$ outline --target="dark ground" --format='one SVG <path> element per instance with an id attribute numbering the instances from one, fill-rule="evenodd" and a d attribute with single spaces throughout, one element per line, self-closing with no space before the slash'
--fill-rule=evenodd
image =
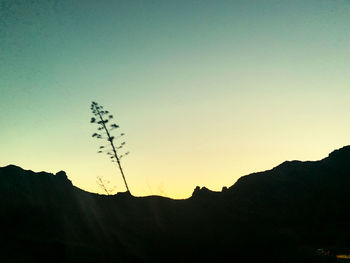
<path id="1" fill-rule="evenodd" d="M 231 187 L 220 192 L 213 192 L 205 188 L 196 188 L 191 198 L 184 200 L 174 200 L 157 196 L 141 197 L 134 197 L 126 193 L 120 193 L 114 196 L 106 196 L 89 193 L 74 187 L 63 172 L 54 175 L 42 172 L 36 173 L 14 166 L 0 167 L 0 223 L 1 227 L 0 244 L 0 262 L 177 262 L 198 262 L 202 261 L 227 262 L 335 262 L 335 254 L 350 250 L 350 145 L 330 154 L 326 159 L 314 162 L 285 162 L 271 170 L 242 177 Z M 321 256 L 316 253 L 317 248 L 330 248 L 331 256 Z"/>

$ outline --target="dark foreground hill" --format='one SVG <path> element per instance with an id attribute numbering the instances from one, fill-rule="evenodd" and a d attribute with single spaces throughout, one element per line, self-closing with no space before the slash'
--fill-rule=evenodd
<path id="1" fill-rule="evenodd" d="M 114 196 L 106 196 L 89 193 L 73 186 L 64 173 L 60 172 L 55 175 L 43 172 L 36 173 L 13 166 L 0 168 L 0 221 L 1 225 L 0 244 L 0 262 L 197 262 L 210 260 L 217 262 L 333 262 L 334 257 L 321 257 L 315 252 L 319 248 L 327 248 L 334 254 L 350 248 L 350 145 L 330 154 L 326 159 L 313 162 L 286 162 L 268 171 L 253 174 L 242 177 L 231 187 L 220 192 L 213 192 L 205 188 L 196 188 L 191 198 L 184 200 L 174 200 L 157 196 L 141 197 L 134 197 L 126 193 L 121 193 Z"/>

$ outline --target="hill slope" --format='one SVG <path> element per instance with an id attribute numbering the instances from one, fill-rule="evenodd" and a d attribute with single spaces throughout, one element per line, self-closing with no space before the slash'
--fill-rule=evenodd
<path id="1" fill-rule="evenodd" d="M 321 260 L 315 256 L 315 248 L 326 247 L 337 249 L 348 246 L 350 242 L 350 146 L 332 152 L 327 158 L 320 161 L 308 162 L 293 161 L 284 163 L 268 171 L 253 174 L 242 177 L 232 186 L 222 192 L 213 192 L 205 188 L 196 188 L 192 197 L 186 200 L 174 200 L 157 196 L 143 197 L 133 197 L 125 193 L 112 196 L 106 196 L 89 193 L 74 187 L 62 171 L 55 175 L 43 172 L 36 173 L 14 166 L 0 167 L 0 208 L 2 212 L 0 223 L 4 228 L 0 239 L 2 250 L 0 257 L 1 262 L 105 262 L 109 260 L 115 262 L 160 262 L 212 260 L 217 261 L 230 259 L 237 262 L 256 260 L 270 262 L 309 262 Z"/>

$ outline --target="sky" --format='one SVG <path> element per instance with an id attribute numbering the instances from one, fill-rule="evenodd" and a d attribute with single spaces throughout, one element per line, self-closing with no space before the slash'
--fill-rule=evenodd
<path id="1" fill-rule="evenodd" d="M 91 137 L 97 127 L 89 122 L 92 115 L 90 108 L 91 101 L 96 101 L 113 114 L 120 128 L 115 133 L 125 132 L 125 150 L 131 154 L 122 159 L 122 165 L 131 191 L 135 196 L 160 195 L 178 199 L 190 197 L 197 184 L 216 191 L 223 187 L 233 185 L 239 177 L 254 172 L 271 169 L 286 160 L 318 160 L 324 158 L 333 150 L 350 144 L 350 0 L 247 0 L 216 1 L 198 0 L 100 1 L 84 0 L 0 0 L 0 166 L 15 164 L 25 169 L 55 173 L 63 169 L 74 185 L 87 191 L 102 193 L 96 182 L 96 177 L 101 176 L 120 192 L 126 190 L 118 169 L 106 155 L 97 154 L 98 146 L 107 144 Z"/>

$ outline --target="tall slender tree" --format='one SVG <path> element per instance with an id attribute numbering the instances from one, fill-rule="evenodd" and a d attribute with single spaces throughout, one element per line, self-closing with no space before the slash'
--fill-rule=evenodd
<path id="1" fill-rule="evenodd" d="M 121 174 L 127 191 L 130 193 L 130 190 L 127 183 L 121 164 L 120 160 L 125 156 L 129 154 L 129 151 L 122 154 L 117 153 L 122 150 L 126 143 L 123 141 L 116 146 L 115 142 L 119 139 L 126 135 L 124 133 L 120 133 L 119 136 L 115 137 L 111 135 L 111 131 L 119 128 L 119 125 L 113 123 L 108 125 L 109 121 L 113 119 L 113 115 L 112 115 L 106 110 L 96 102 L 92 101 L 91 108 L 92 112 L 95 117 L 92 117 L 89 122 L 98 124 L 97 133 L 92 134 L 92 137 L 99 139 L 105 139 L 110 143 L 105 146 L 100 146 L 98 153 L 102 153 L 104 152 L 111 157 L 112 162 L 116 162 Z"/>

